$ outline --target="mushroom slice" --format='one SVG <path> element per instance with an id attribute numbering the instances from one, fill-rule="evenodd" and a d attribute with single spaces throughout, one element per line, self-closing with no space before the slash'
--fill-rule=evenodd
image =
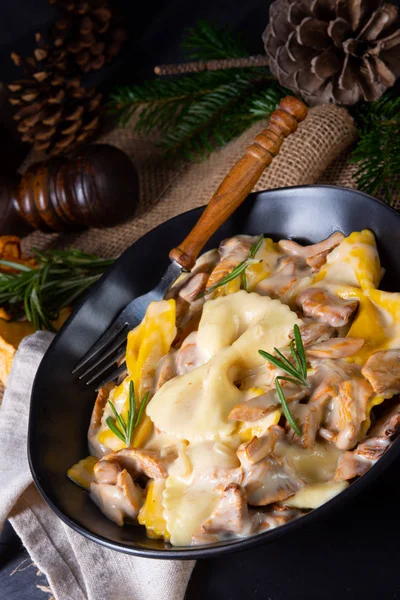
<path id="1" fill-rule="evenodd" d="M 228 534 L 235 534 L 245 536 L 251 534 L 252 524 L 248 512 L 248 508 L 245 494 L 241 486 L 235 483 L 231 483 L 226 486 L 218 486 L 217 491 L 220 497 L 217 505 L 210 516 L 193 536 L 192 543 L 204 543 L 210 541 L 210 536 L 215 536 L 220 539 Z"/>
<path id="2" fill-rule="evenodd" d="M 100 426 L 105 406 L 109 397 L 111 391 L 115 386 L 115 382 L 111 382 L 100 388 L 97 395 L 91 418 L 88 434 L 89 439 L 95 435 Z"/>
<path id="3" fill-rule="evenodd" d="M 164 356 L 161 360 L 156 372 L 155 381 L 155 387 L 154 385 L 156 391 L 162 387 L 165 383 L 171 379 L 176 375 L 175 364 L 175 357 L 174 353 L 170 351 L 169 353 Z"/>
<path id="4" fill-rule="evenodd" d="M 259 437 L 255 436 L 252 440 L 241 445 L 237 450 L 237 454 L 242 465 L 249 466 L 258 462 L 273 452 L 275 446 L 278 441 L 284 438 L 285 433 L 283 428 L 278 425 L 271 425 L 264 436 Z"/>
<path id="5" fill-rule="evenodd" d="M 290 463 L 286 458 L 280 457 L 270 454 L 260 461 L 254 464 L 242 464 L 243 474 L 242 486 L 245 488 L 249 505 L 262 506 L 284 500 L 296 493 L 304 484 L 303 480 L 298 476 Z"/>
<path id="6" fill-rule="evenodd" d="M 316 287 L 303 290 L 297 297 L 296 302 L 306 316 L 314 318 L 336 328 L 344 326 L 348 323 L 350 318 L 358 306 L 358 300 L 348 300 L 342 299 L 330 293 L 322 288 Z"/>
<path id="7" fill-rule="evenodd" d="M 287 254 L 306 259 L 319 255 L 322 253 L 329 253 L 334 248 L 340 244 L 345 237 L 341 232 L 336 232 L 326 239 L 318 243 L 305 246 L 303 246 L 291 240 L 282 240 L 278 242 L 279 247 Z"/>
<path id="8" fill-rule="evenodd" d="M 272 298 L 280 298 L 290 293 L 292 289 L 299 279 L 303 278 L 310 275 L 310 270 L 301 259 L 290 257 L 284 257 L 278 260 L 278 268 L 273 275 L 262 280 L 256 287 L 256 292 L 262 295 L 266 295 Z"/>
<path id="9" fill-rule="evenodd" d="M 306 347 L 312 344 L 316 344 L 322 342 L 331 338 L 334 332 L 334 328 L 329 325 L 325 323 L 321 323 L 308 318 L 304 318 L 303 321 L 304 324 L 300 326 L 300 331 L 302 338 L 303 343 Z M 288 336 L 292 339 L 295 337 L 293 333 Z"/>
<path id="10" fill-rule="evenodd" d="M 214 285 L 229 273 L 240 263 L 247 258 L 248 258 L 252 244 L 258 239 L 250 236 L 249 236 L 237 236 L 225 240 L 220 244 L 219 251 L 221 257 L 221 261 L 214 268 L 207 282 L 206 288 L 210 288 Z"/>
<path id="11" fill-rule="evenodd" d="M 370 383 L 377 394 L 389 397 L 400 392 L 400 349 L 392 349 L 390 350 L 383 350 L 376 352 L 369 357 L 362 370 L 362 374 Z"/>
<path id="12" fill-rule="evenodd" d="M 271 390 L 263 394 L 254 397 L 233 407 L 228 416 L 228 420 L 232 420 L 248 422 L 254 422 L 266 416 L 275 410 L 279 403 L 279 399 L 275 390 Z"/>
<path id="13" fill-rule="evenodd" d="M 193 303 L 204 290 L 206 286 L 207 282 L 209 278 L 209 274 L 204 272 L 199 272 L 191 277 L 187 283 L 183 285 L 179 292 L 179 297 L 189 303 Z"/>
<path id="14" fill-rule="evenodd" d="M 382 415 L 371 429 L 370 434 L 365 440 L 361 441 L 354 450 L 345 452 L 339 461 L 334 480 L 337 481 L 349 480 L 362 475 L 384 454 L 397 434 L 400 427 L 400 403 L 397 403 Z"/>
<path id="15" fill-rule="evenodd" d="M 92 499 L 98 506 L 103 513 L 111 520 L 121 527 L 124 523 L 125 519 L 135 520 L 144 501 L 144 492 L 142 488 L 133 482 L 132 478 L 125 469 L 119 474 L 116 485 L 112 485 L 104 483 L 92 483 L 90 487 L 90 494 Z"/>
<path id="16" fill-rule="evenodd" d="M 264 531 L 278 527 L 287 523 L 305 514 L 301 510 L 283 505 L 276 504 L 264 510 L 258 510 L 250 509 L 249 514 L 252 520 L 253 528 L 253 533 L 261 533 Z"/>
<path id="17" fill-rule="evenodd" d="M 330 250 L 327 250 L 306 259 L 306 264 L 311 267 L 313 273 L 315 273 L 319 271 L 322 266 L 326 263 L 326 259 L 328 255 L 330 252 Z"/>
<path id="18" fill-rule="evenodd" d="M 328 402 L 332 395 L 332 389 L 329 381 L 323 379 L 314 391 L 307 405 L 307 410 L 303 420 L 302 435 L 301 441 L 303 446 L 306 448 L 314 448 L 318 431 L 320 430 L 321 424 L 324 418 L 325 409 Z"/>
<path id="19" fill-rule="evenodd" d="M 115 461 L 103 460 L 98 461 L 94 467 L 94 474 L 96 482 L 102 484 L 107 484 L 116 485 L 117 483 L 119 474 L 123 471 L 119 463 Z"/>
<path id="20" fill-rule="evenodd" d="M 169 462 L 177 457 L 177 454 L 173 448 L 169 447 L 165 451 L 159 452 L 150 450 L 146 450 L 138 448 L 127 448 L 111 454 L 106 455 L 102 460 L 104 461 L 117 462 L 122 468 L 126 470 L 135 477 L 141 474 L 143 474 L 152 479 L 162 478 L 166 478 L 168 474 L 168 466 Z"/>
<path id="21" fill-rule="evenodd" d="M 191 371 L 201 364 L 196 342 L 197 340 L 197 330 L 188 335 L 177 352 L 175 361 L 176 363 L 176 370 L 178 375 L 182 375 Z"/>
<path id="22" fill-rule="evenodd" d="M 266 416 L 275 410 L 280 404 L 279 398 L 275 389 L 254 397 L 233 407 L 227 419 L 248 422 L 254 422 Z M 306 390 L 302 387 L 293 385 L 283 381 L 282 384 L 284 386 L 286 401 L 289 402 L 301 400 L 306 396 Z"/>
<path id="23" fill-rule="evenodd" d="M 361 425 L 367 417 L 366 410 L 368 401 L 373 393 L 373 389 L 365 379 L 358 377 L 340 383 L 338 396 L 334 398 L 331 412 L 328 418 L 328 423 L 327 428 L 336 432 L 335 445 L 342 450 L 348 450 L 356 444 L 360 433 Z"/>
<path id="24" fill-rule="evenodd" d="M 389 408 L 383 413 L 370 430 L 369 435 L 372 436 L 383 436 L 388 437 L 391 439 L 396 435 L 400 427 L 400 401 L 396 401 L 396 403 Z"/>
<path id="25" fill-rule="evenodd" d="M 334 481 L 342 481 L 349 480 L 362 475 L 367 472 L 372 465 L 384 454 L 391 443 L 390 438 L 380 437 L 371 437 L 360 443 L 355 450 L 345 452 L 339 461 L 337 469 L 334 477 Z"/>
<path id="26" fill-rule="evenodd" d="M 307 353 L 310 357 L 321 358 L 346 358 L 353 355 L 364 345 L 364 339 L 344 337 L 345 338 L 332 338 L 313 345 L 307 348 Z"/>

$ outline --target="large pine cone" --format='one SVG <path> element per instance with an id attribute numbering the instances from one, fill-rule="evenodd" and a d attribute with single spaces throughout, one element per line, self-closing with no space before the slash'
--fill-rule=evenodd
<path id="1" fill-rule="evenodd" d="M 329 102 L 346 105 L 354 104 L 362 99 L 373 101 L 380 97 L 386 89 L 392 86 L 400 73 L 400 33 L 397 7 L 391 4 L 384 4 L 378 0 L 277 0 L 270 6 L 270 21 L 262 36 L 272 72 L 284 86 L 299 94 L 311 105 Z"/>

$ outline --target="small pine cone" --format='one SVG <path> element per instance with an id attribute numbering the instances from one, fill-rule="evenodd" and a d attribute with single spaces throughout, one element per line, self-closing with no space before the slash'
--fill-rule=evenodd
<path id="1" fill-rule="evenodd" d="M 311 105 L 329 102 L 345 105 L 352 105 L 363 99 L 369 102 L 378 99 L 395 81 L 400 74 L 400 27 L 397 7 L 379 0 L 275 0 L 270 7 L 270 21 L 262 36 L 271 71 L 279 80 L 282 85 L 299 94 Z"/>
<path id="2" fill-rule="evenodd" d="M 52 3 L 65 12 L 66 16 L 56 22 L 53 31 L 54 45 L 59 48 L 64 48 L 77 68 L 84 73 L 101 68 L 104 64 L 109 62 L 120 52 L 122 45 L 127 38 L 127 30 L 119 26 L 113 10 L 111 0 L 91 0 L 87 2 L 80 0 L 52 0 Z M 91 58 L 84 51 L 89 52 L 95 58 Z"/>
<path id="3" fill-rule="evenodd" d="M 22 141 L 33 144 L 35 149 L 47 152 L 49 154 L 59 154 L 71 152 L 80 144 L 94 137 L 100 127 L 101 101 L 101 96 L 94 88 L 86 89 L 80 85 L 70 85 L 71 81 L 64 78 L 62 82 L 58 76 L 50 73 L 48 77 L 41 81 L 26 79 L 17 81 L 8 85 L 11 93 L 10 100 L 17 100 L 12 102 L 16 109 L 14 116 Z M 57 85 L 52 84 L 57 77 Z"/>

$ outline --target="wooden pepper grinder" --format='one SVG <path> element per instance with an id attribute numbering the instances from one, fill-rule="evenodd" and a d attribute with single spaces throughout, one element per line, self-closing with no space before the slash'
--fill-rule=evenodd
<path id="1" fill-rule="evenodd" d="M 84 146 L 72 159 L 54 158 L 34 164 L 19 178 L 0 178 L 0 234 L 24 235 L 33 229 L 51 232 L 78 230 L 87 227 L 108 227 L 123 222 L 134 214 L 139 198 L 139 185 L 137 171 L 126 154 L 117 148 L 106 144 Z"/>

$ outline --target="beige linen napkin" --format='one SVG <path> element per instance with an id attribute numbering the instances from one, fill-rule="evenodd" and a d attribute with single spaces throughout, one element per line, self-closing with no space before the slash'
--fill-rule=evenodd
<path id="1" fill-rule="evenodd" d="M 149 600 L 155 598 L 159 600 L 182 600 L 194 565 L 194 561 L 161 561 L 130 556 L 107 549 L 88 540 L 65 525 L 51 510 L 41 498 L 32 481 L 27 458 L 27 437 L 30 397 L 34 376 L 44 353 L 52 339 L 52 333 L 38 332 L 21 343 L 14 360 L 0 412 L 0 531 L 7 516 L 27 549 L 32 559 L 47 578 L 56 600 Z"/>

